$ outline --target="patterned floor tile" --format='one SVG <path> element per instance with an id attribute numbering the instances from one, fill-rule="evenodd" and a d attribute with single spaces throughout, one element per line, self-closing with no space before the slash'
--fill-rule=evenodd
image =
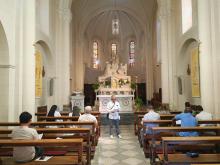
<path id="1" fill-rule="evenodd" d="M 137 138 L 133 133 L 133 126 L 128 125 L 124 125 L 120 127 L 121 129 L 121 134 L 123 138 L 124 139 L 120 139 L 116 137 L 113 139 L 109 138 L 108 126 L 106 126 L 102 127 L 101 132 L 102 133 L 100 139 L 99 138 L 99 143 L 96 149 L 95 157 L 92 161 L 92 165 L 150 165 L 150 161 L 144 157 L 143 149 L 139 147 L 138 139 Z"/>

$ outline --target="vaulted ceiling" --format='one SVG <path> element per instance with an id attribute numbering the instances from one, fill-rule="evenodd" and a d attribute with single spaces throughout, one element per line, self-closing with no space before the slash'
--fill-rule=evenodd
<path id="1" fill-rule="evenodd" d="M 85 31 L 90 25 L 90 29 L 91 27 L 91 21 L 96 25 L 100 25 L 104 24 L 104 27 L 108 26 L 111 19 L 111 14 L 116 11 L 119 13 L 119 17 L 120 17 L 122 21 L 122 25 L 123 27 L 123 22 L 126 22 L 125 27 L 129 24 L 131 25 L 130 28 L 133 28 L 138 25 L 138 27 L 143 29 L 146 30 L 145 28 L 149 28 L 152 24 L 155 17 L 156 9 L 156 0 L 74 0 L 72 3 L 72 7 L 73 19 L 78 19 L 79 25 L 81 30 Z M 97 32 L 101 29 L 96 29 Z M 103 29 L 103 26 L 99 26 L 102 27 Z"/>

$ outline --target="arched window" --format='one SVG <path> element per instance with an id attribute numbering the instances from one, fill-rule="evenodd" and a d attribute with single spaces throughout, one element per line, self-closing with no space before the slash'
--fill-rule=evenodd
<path id="1" fill-rule="evenodd" d="M 184 33 L 189 30 L 192 26 L 192 0 L 183 0 L 181 1 L 182 9 L 182 33 Z"/>
<path id="2" fill-rule="evenodd" d="M 129 65 L 132 66 L 134 65 L 135 61 L 135 42 L 134 41 L 130 41 L 129 44 Z"/>
<path id="3" fill-rule="evenodd" d="M 117 44 L 116 43 L 112 43 L 111 48 L 112 59 L 115 60 L 117 55 Z"/>
<path id="4" fill-rule="evenodd" d="M 94 41 L 93 44 L 93 68 L 96 69 L 98 68 L 99 61 L 98 58 L 98 42 Z"/>

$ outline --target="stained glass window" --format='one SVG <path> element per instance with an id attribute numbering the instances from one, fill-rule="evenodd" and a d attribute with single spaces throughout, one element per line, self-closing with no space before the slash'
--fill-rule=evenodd
<path id="1" fill-rule="evenodd" d="M 183 0 L 181 1 L 182 3 L 182 33 L 184 33 L 189 30 L 192 26 L 192 0 Z"/>
<path id="2" fill-rule="evenodd" d="M 129 46 L 129 65 L 132 66 L 134 65 L 135 61 L 135 42 L 134 41 L 130 41 Z"/>
<path id="3" fill-rule="evenodd" d="M 98 44 L 95 40 L 95 42 L 93 42 L 93 68 L 96 69 L 98 68 L 99 61 L 98 58 Z"/>
<path id="4" fill-rule="evenodd" d="M 114 35 L 118 35 L 119 33 L 119 19 L 113 19 L 112 22 L 112 34 Z"/>
<path id="5" fill-rule="evenodd" d="M 112 43 L 111 48 L 112 55 L 112 59 L 115 60 L 116 59 L 117 51 L 117 44 L 116 43 Z"/>

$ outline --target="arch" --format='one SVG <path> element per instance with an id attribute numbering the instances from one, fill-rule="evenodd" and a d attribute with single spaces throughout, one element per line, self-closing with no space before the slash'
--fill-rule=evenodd
<path id="1" fill-rule="evenodd" d="M 36 42 L 35 45 L 36 50 L 40 51 L 42 56 L 42 61 L 44 69 L 45 74 L 43 78 L 42 79 L 42 97 L 38 98 L 36 98 L 36 107 L 39 106 L 46 105 L 50 105 L 52 104 L 52 100 L 49 100 L 49 83 L 50 79 L 54 77 L 53 73 L 54 67 L 54 60 L 50 49 L 48 45 L 45 41 L 41 40 L 40 40 Z"/>
<path id="2" fill-rule="evenodd" d="M 3 121 L 8 121 L 9 113 L 9 75 L 10 66 L 9 63 L 9 48 L 7 39 L 5 31 L 0 21 L 0 59 L 0 79 L 1 77 L 0 86 L 0 114 L 1 112 L 0 120 Z"/>
<path id="3" fill-rule="evenodd" d="M 0 64 L 7 65 L 5 64 L 9 64 L 9 48 L 7 39 L 6 34 L 4 30 L 3 26 L 0 21 L 0 57 L 1 61 L 0 59 Z"/>
<path id="4" fill-rule="evenodd" d="M 83 36 L 83 34 L 88 26 L 91 20 L 95 19 L 94 18 L 102 13 L 115 10 L 113 7 L 109 7 L 105 8 L 102 8 L 98 9 L 92 13 L 88 16 L 87 16 L 81 21 L 79 26 L 81 27 L 80 30 L 80 36 Z M 125 8 L 121 7 L 117 7 L 119 8 L 116 10 L 126 13 L 128 17 L 130 17 L 134 20 L 136 20 L 139 25 L 139 27 L 142 27 L 142 29 L 145 29 L 145 26 L 147 29 L 147 25 L 146 27 L 143 20 L 142 22 L 139 17 L 135 14 L 135 12 L 130 9 Z M 136 30 L 135 32 L 137 33 Z"/>
<path id="5" fill-rule="evenodd" d="M 187 38 L 183 43 L 179 51 L 179 54 L 177 60 L 178 60 L 177 63 L 178 68 L 177 69 L 177 74 L 180 81 L 181 78 L 182 84 L 183 93 L 178 95 L 178 99 L 179 105 L 180 108 L 184 108 L 184 102 L 187 101 L 191 102 L 193 104 L 200 104 L 201 101 L 200 98 L 194 98 L 192 97 L 191 88 L 191 76 L 187 74 L 188 69 L 190 69 L 191 63 L 191 51 L 200 44 L 199 43 L 195 38 Z"/>
<path id="6" fill-rule="evenodd" d="M 184 50 L 193 42 L 200 42 L 194 38 L 189 38 L 185 40 L 184 40 L 182 45 L 180 47 L 179 55 L 183 54 Z"/>

